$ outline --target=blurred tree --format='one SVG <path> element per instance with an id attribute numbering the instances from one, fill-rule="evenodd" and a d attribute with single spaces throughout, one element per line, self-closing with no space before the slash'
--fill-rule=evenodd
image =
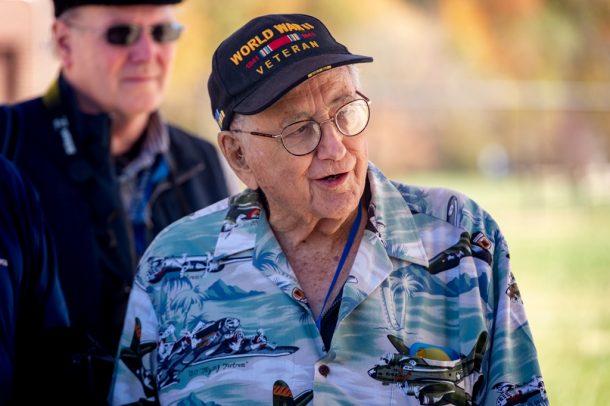
<path id="1" fill-rule="evenodd" d="M 210 139 L 215 139 L 217 129 L 211 117 L 207 88 L 212 53 L 219 42 L 252 17 L 270 13 L 305 13 L 318 16 L 351 50 L 374 56 L 375 63 L 361 66 L 365 88 L 374 101 L 370 132 L 376 137 L 370 148 L 372 160 L 383 163 L 387 173 L 400 172 L 414 168 L 431 169 L 439 167 L 477 169 L 478 154 L 489 144 L 499 144 L 507 149 L 512 168 L 527 168 L 540 163 L 561 164 L 556 139 L 564 131 L 565 113 L 579 111 L 593 137 L 606 138 L 598 145 L 610 147 L 610 3 L 606 0 L 437 0 L 378 0 L 374 2 L 307 0 L 269 0 L 265 2 L 226 0 L 219 2 L 188 0 L 182 5 L 180 18 L 187 27 L 179 47 L 175 70 L 164 109 L 168 116 Z"/>

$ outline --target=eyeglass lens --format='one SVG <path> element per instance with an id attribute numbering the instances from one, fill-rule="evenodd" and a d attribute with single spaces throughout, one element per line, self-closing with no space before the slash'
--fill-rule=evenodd
<path id="1" fill-rule="evenodd" d="M 312 120 L 305 120 L 286 126 L 282 132 L 281 136 L 284 147 L 293 155 L 305 155 L 313 151 L 319 144 L 321 137 L 321 129 L 320 124 Z M 368 104 L 365 100 L 359 99 L 346 104 L 337 111 L 332 119 L 340 132 L 346 136 L 354 136 L 360 133 L 366 128 L 369 118 L 369 109 Z"/>
<path id="2" fill-rule="evenodd" d="M 133 44 L 140 38 L 143 28 L 143 26 L 127 24 L 120 24 L 109 27 L 106 32 L 106 39 L 109 44 L 123 46 L 127 46 Z M 174 41 L 178 39 L 182 31 L 182 27 L 179 23 L 172 22 L 153 25 L 150 30 L 153 40 L 158 43 L 164 43 Z"/>

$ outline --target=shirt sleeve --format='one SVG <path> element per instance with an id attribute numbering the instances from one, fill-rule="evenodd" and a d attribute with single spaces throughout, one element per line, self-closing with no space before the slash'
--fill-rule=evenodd
<path id="1" fill-rule="evenodd" d="M 488 351 L 490 355 L 485 374 L 488 378 L 481 404 L 493 406 L 515 404 L 531 405 L 548 405 L 548 400 L 538 361 L 537 353 L 517 283 L 511 271 L 509 251 L 504 237 L 497 227 L 494 234 L 495 246 L 492 265 L 493 317 L 491 324 L 491 345 Z"/>
<path id="2" fill-rule="evenodd" d="M 155 312 L 149 297 L 141 283 L 136 279 L 130 296 L 115 364 L 114 373 L 109 398 L 110 405 L 141 404 L 148 402 L 152 404 L 158 404 L 158 397 L 155 372 L 156 367 L 158 340 L 158 323 Z"/>

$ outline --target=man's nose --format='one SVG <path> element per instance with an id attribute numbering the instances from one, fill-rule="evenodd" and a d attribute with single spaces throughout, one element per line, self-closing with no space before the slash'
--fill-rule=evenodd
<path id="1" fill-rule="evenodd" d="M 145 28 L 142 31 L 142 32 L 137 41 L 130 46 L 130 51 L 132 60 L 137 61 L 144 61 L 150 59 L 154 53 L 154 49 L 157 45 L 153 38 L 149 29 Z"/>
<path id="2" fill-rule="evenodd" d="M 343 143 L 344 137 L 342 133 L 338 129 L 333 119 L 330 118 L 319 123 L 320 127 L 321 135 L 320 143 L 317 148 L 318 159 L 327 159 L 338 160 L 344 157 L 347 151 Z"/>

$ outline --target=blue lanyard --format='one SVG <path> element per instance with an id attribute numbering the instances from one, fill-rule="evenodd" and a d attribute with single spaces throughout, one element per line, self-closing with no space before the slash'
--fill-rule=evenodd
<path id="1" fill-rule="evenodd" d="M 334 287 L 340 274 L 354 241 L 356 234 L 358 230 L 362 215 L 362 206 L 360 201 L 358 207 L 358 211 L 357 216 L 353 224 L 352 224 L 348 239 L 342 253 L 342 255 L 338 264 L 332 281 L 327 292 L 322 308 L 318 317 L 316 320 L 316 325 L 320 331 L 321 327 L 321 322 L 323 314 L 329 298 Z"/>

